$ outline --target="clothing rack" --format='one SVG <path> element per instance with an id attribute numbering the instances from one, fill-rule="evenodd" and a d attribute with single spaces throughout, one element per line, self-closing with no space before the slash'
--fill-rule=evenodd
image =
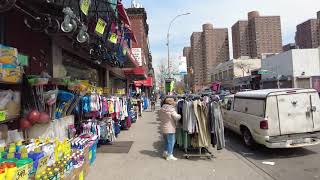
<path id="1" fill-rule="evenodd" d="M 185 113 L 187 114 L 196 112 L 194 109 L 191 110 L 190 107 L 194 108 L 194 104 L 190 104 L 186 105 L 185 103 L 194 103 L 194 101 L 201 101 L 200 106 L 199 108 L 199 104 L 196 107 L 201 109 L 197 109 L 197 120 L 201 110 L 201 113 L 205 113 L 206 121 L 200 120 L 196 121 L 198 129 L 205 126 L 207 129 L 204 131 L 198 131 L 197 134 L 199 137 L 201 133 L 203 135 L 208 133 L 210 137 L 206 140 L 207 144 L 212 145 L 217 145 L 217 139 L 211 141 L 208 139 L 213 139 L 212 135 L 216 133 L 213 129 L 214 129 L 212 125 L 212 121 L 215 117 L 211 115 L 215 110 L 215 114 L 220 115 L 216 110 L 220 110 L 219 104 L 213 96 L 205 96 L 196 94 L 186 95 L 182 98 L 177 99 L 183 99 L 183 108 L 185 105 L 190 112 Z M 181 147 L 181 139 L 184 146 L 183 148 L 184 152 L 183 158 L 184 156 L 187 160 L 191 157 L 197 157 L 211 159 L 215 157 L 211 151 L 207 148 L 208 146 L 204 144 L 197 146 L 193 147 L 189 142 L 190 138 L 194 140 L 198 138 L 193 136 L 189 136 L 190 130 L 186 131 L 184 124 L 183 127 L 178 129 L 180 137 L 180 141 L 178 142 Z M 224 148 L 224 144 L 219 146 L 218 150 Z M 204 101 L 205 97 L 209 98 L 209 102 Z M 190 121 L 184 119 L 182 124 Z M 196 116 L 182 116 L 185 117 L 192 118 Z M 221 122 L 222 118 L 218 120 L 213 122 L 217 123 L 218 121 Z M 197 124 L 201 122 L 206 124 L 204 125 Z M 222 132 L 220 135 L 214 138 L 221 137 Z M 180 110 L 177 110 L 181 112 L 181 106 L 179 106 Z M 213 105 L 210 103 L 216 103 Z M 196 149 L 198 151 L 195 153 Z M 215 141 L 215 143 L 212 142 Z M 223 121 L 222 124 L 223 126 Z"/>

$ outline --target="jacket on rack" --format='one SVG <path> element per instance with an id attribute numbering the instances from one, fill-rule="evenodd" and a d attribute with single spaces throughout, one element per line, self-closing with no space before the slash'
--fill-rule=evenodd
<path id="1" fill-rule="evenodd" d="M 179 119 L 180 121 L 181 116 L 176 112 L 176 108 L 175 107 L 171 105 L 165 104 L 161 109 L 159 115 L 161 123 L 161 129 L 163 134 L 176 133 L 176 124 Z"/>
<path id="2" fill-rule="evenodd" d="M 220 150 L 224 148 L 225 146 L 224 127 L 223 120 L 221 112 L 220 104 L 217 102 L 211 102 L 210 105 L 209 111 L 210 111 L 209 115 L 210 127 L 211 134 L 213 135 L 214 140 L 213 144 L 215 144 L 217 145 L 217 149 Z"/>
<path id="3" fill-rule="evenodd" d="M 198 131 L 200 132 L 196 133 L 197 138 L 194 138 L 192 144 L 195 147 L 209 147 L 209 144 L 211 144 L 211 136 L 208 124 L 209 123 L 207 111 L 205 105 L 199 100 L 195 101 L 193 101 L 193 105 L 195 114 L 197 121 L 198 127 L 199 127 Z"/>

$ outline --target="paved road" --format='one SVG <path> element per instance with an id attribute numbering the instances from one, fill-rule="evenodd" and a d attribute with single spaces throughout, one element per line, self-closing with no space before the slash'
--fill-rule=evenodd
<path id="1" fill-rule="evenodd" d="M 243 145 L 241 137 L 236 134 L 232 132 L 227 130 L 226 133 L 227 149 L 235 152 L 245 158 L 255 166 L 262 170 L 269 175 L 272 179 L 279 180 L 320 180 L 320 145 L 305 148 L 285 149 L 270 149 L 260 146 L 255 150 L 251 150 Z M 261 164 L 265 161 L 275 162 L 275 166 Z"/>
<path id="2" fill-rule="evenodd" d="M 150 112 L 144 112 L 142 119 L 137 121 L 130 129 L 129 131 L 122 131 L 117 141 L 134 141 L 131 150 L 128 154 L 97 154 L 97 158 L 90 170 L 90 172 L 86 178 L 90 180 L 102 180 L 106 179 L 119 180 L 267 180 L 271 179 L 262 171 L 251 164 L 243 158 L 235 153 L 227 149 L 217 152 L 218 151 L 213 151 L 216 158 L 211 160 L 195 158 L 192 158 L 188 160 L 182 157 L 183 152 L 177 149 L 174 154 L 180 159 L 174 162 L 165 160 L 161 157 L 163 148 L 159 127 L 158 114 Z"/>

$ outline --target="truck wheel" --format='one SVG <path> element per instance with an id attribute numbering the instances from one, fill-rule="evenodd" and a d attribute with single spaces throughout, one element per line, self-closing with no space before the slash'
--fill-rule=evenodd
<path id="1" fill-rule="evenodd" d="M 252 149 L 256 147 L 256 143 L 253 138 L 249 129 L 248 128 L 244 128 L 242 132 L 242 134 L 243 140 L 246 146 Z"/>

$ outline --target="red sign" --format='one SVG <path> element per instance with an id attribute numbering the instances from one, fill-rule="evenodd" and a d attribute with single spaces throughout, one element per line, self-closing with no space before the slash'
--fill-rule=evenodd
<path id="1" fill-rule="evenodd" d="M 153 87 L 153 78 L 152 77 L 148 77 L 146 80 L 134 81 L 134 85 L 137 87 L 139 87 L 143 85 L 143 86 L 148 87 Z"/>

